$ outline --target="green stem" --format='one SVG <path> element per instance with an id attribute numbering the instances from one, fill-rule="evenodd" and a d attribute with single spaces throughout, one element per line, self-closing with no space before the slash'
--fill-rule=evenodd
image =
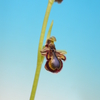
<path id="1" fill-rule="evenodd" d="M 50 38 L 52 28 L 53 24 L 53 21 L 52 21 L 50 26 L 49 29 L 46 40 L 49 38 Z M 41 56 L 41 63 L 43 63 L 44 57 L 45 56 Z M 43 47 L 44 47 L 44 46 L 43 45 Z"/>
<path id="2" fill-rule="evenodd" d="M 30 100 L 34 100 L 36 92 L 38 82 L 41 68 L 42 64 L 41 59 L 41 55 L 40 50 L 42 49 L 44 37 L 47 24 L 50 12 L 52 6 L 54 2 L 54 0 L 49 0 L 47 8 L 44 19 L 42 29 L 39 43 L 38 52 L 37 64 L 36 73 L 35 71 L 35 76 L 32 89 L 31 93 Z"/>

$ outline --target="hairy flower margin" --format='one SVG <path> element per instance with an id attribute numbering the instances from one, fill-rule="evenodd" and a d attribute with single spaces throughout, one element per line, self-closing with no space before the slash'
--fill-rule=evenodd
<path id="1" fill-rule="evenodd" d="M 52 6 L 54 2 L 62 3 L 61 2 L 63 1 L 61 0 L 47 0 L 49 1 L 48 4 L 45 15 L 43 23 L 40 37 L 38 49 L 37 63 L 37 65 L 35 75 L 33 84 L 31 93 L 30 98 L 30 100 L 34 100 L 35 96 L 38 83 L 40 72 L 41 68 L 44 58 L 41 54 L 40 51 L 42 50 L 43 46 L 43 42 L 45 33 L 48 20 L 51 9 Z M 47 39 L 50 37 L 51 31 L 53 24 L 53 20 L 49 29 L 48 36 L 47 34 Z"/>

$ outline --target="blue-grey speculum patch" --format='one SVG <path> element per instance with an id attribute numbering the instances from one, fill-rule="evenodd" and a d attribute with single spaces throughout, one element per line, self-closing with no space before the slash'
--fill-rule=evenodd
<path id="1" fill-rule="evenodd" d="M 60 67 L 60 63 L 58 59 L 55 54 L 55 52 L 52 53 L 51 64 L 53 68 L 59 68 Z"/>

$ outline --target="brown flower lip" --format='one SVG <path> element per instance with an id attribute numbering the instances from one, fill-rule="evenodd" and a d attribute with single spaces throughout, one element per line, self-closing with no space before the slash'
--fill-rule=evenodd
<path id="1" fill-rule="evenodd" d="M 61 3 L 63 0 L 55 0 L 55 2 Z"/>

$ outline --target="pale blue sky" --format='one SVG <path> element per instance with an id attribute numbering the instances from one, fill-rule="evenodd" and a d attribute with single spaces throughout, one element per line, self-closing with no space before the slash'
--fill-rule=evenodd
<path id="1" fill-rule="evenodd" d="M 57 74 L 53 74 L 45 70 L 44 67 L 46 60 L 44 62 L 42 67 L 38 86 L 35 100 L 100 100 L 100 0 L 65 0 L 60 4 L 54 3 L 52 8 L 48 22 L 45 37 L 46 40 L 46 35 L 50 25 L 51 21 L 54 20 L 54 24 L 53 26 L 51 35 L 56 37 L 57 40 L 55 44 L 56 45 L 56 49 L 61 50 L 65 50 L 68 52 L 66 56 L 67 60 L 63 64 L 63 68 L 61 72 Z M 48 2 L 48 0 L 2 0 L 0 3 L 0 100 L 29 100 L 30 95 L 34 77 L 36 68 L 37 58 L 37 53 L 39 40 L 42 26 L 44 17 Z"/>

